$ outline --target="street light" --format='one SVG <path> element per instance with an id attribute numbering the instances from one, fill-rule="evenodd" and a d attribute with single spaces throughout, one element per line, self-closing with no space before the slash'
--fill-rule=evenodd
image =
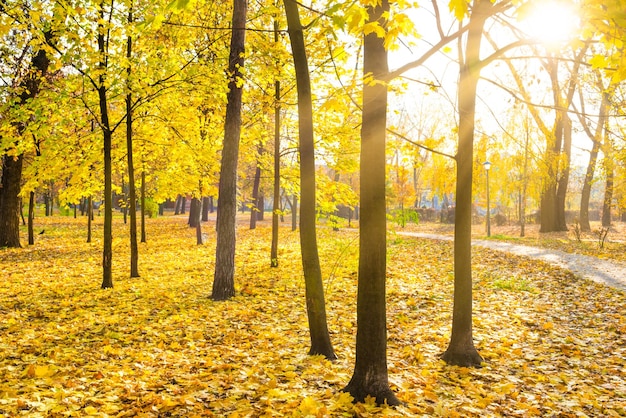
<path id="1" fill-rule="evenodd" d="M 486 183 L 487 205 L 486 223 L 487 233 L 487 237 L 491 237 L 491 233 L 490 210 L 490 203 L 489 180 L 489 171 L 491 167 L 491 163 L 489 161 L 485 161 L 483 164 L 486 174 Z"/>

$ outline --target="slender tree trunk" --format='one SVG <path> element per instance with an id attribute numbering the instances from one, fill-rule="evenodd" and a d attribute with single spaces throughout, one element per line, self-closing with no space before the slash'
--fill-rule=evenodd
<path id="1" fill-rule="evenodd" d="M 196 237 L 197 241 L 197 245 L 202 245 L 203 243 L 202 230 L 201 220 L 202 210 L 202 204 L 200 199 L 195 199 L 197 203 L 196 202 L 195 223 Z"/>
<path id="2" fill-rule="evenodd" d="M 296 230 L 298 226 L 298 198 L 296 194 L 293 195 L 292 206 L 292 231 Z"/>
<path id="3" fill-rule="evenodd" d="M 146 236 L 145 220 L 146 214 L 146 200 L 145 177 L 145 171 L 142 171 L 141 176 L 141 243 L 147 243 Z M 161 209 L 163 205 L 160 205 L 160 209 Z"/>
<path id="4" fill-rule="evenodd" d="M 272 225 L 271 256 L 270 254 L 271 263 L 271 267 L 278 267 L 278 250 L 279 228 L 280 194 L 280 112 L 280 96 L 281 90 L 280 85 L 280 81 L 275 81 L 274 134 L 274 173 L 273 196 Z M 278 31 L 278 22 L 274 20 L 274 40 L 276 44 L 279 40 Z"/>
<path id="5" fill-rule="evenodd" d="M 356 360 L 353 375 L 349 383 L 343 390 L 351 394 L 355 401 L 362 402 L 369 396 L 374 397 L 379 404 L 399 405 L 399 401 L 389 387 L 387 362 L 386 285 L 386 229 L 385 168 L 386 164 L 385 151 L 387 101 L 388 94 L 386 84 L 382 82 L 373 83 L 364 82 L 363 87 L 363 99 L 360 158 L 360 205 L 363 209 L 360 225 L 357 310 Z M 387 52 L 384 45 L 384 39 L 379 37 L 373 32 L 364 37 L 364 59 L 363 68 L 364 78 L 371 74 L 375 81 L 385 76 L 388 72 Z M 385 15 L 389 9 L 389 2 L 382 0 L 381 6 L 368 6 L 369 22 L 379 22 L 385 28 Z"/>
<path id="6" fill-rule="evenodd" d="M 92 241 L 92 231 L 93 209 L 93 203 L 92 198 L 90 195 L 87 200 L 88 201 L 87 205 L 87 215 L 88 219 L 87 226 L 87 243 L 91 243 Z"/>
<path id="7" fill-rule="evenodd" d="M 127 81 L 128 93 L 126 96 L 126 134 L 127 158 L 129 182 L 128 186 L 129 190 L 129 203 L 128 207 L 130 212 L 130 278 L 140 277 L 138 266 L 138 251 L 137 228 L 136 194 L 134 164 L 133 153 L 133 131 L 132 129 L 133 115 L 131 85 L 130 79 L 132 70 L 130 62 L 132 55 L 132 36 L 127 37 L 127 57 L 128 61 L 127 74 Z M 132 25 L 133 21 L 132 8 L 132 0 L 128 16 L 128 24 Z"/>
<path id="8" fill-rule="evenodd" d="M 591 193 L 592 183 L 594 178 L 598 155 L 600 150 L 602 134 L 607 118 L 607 114 L 609 102 L 609 94 L 603 90 L 598 121 L 594 135 L 587 129 L 588 135 L 592 141 L 593 145 L 590 153 L 590 157 L 585 176 L 581 195 L 581 199 L 579 219 L 580 227 L 582 231 L 587 232 L 591 231 L 589 219 L 589 204 Z M 600 85 L 601 89 L 604 86 Z"/>
<path id="9" fill-rule="evenodd" d="M 34 245 L 34 223 L 35 201 L 35 192 L 31 191 L 29 194 L 29 200 L 28 223 L 28 245 Z"/>
<path id="10" fill-rule="evenodd" d="M 98 92 L 100 112 L 101 119 L 100 123 L 103 134 L 104 186 L 104 217 L 103 258 L 103 280 L 101 286 L 104 289 L 113 287 L 112 274 L 112 162 L 111 158 L 112 144 L 112 133 L 110 127 L 108 111 L 107 90 L 105 83 L 105 76 L 107 72 L 106 48 L 105 37 L 106 31 L 102 23 L 98 23 L 98 29 L 97 42 L 100 55 L 99 67 L 100 73 L 98 80 Z M 99 22 L 105 22 L 104 9 L 104 4 L 100 3 L 100 17 Z"/>
<path id="11" fill-rule="evenodd" d="M 490 0 L 475 0 L 470 18 L 465 51 L 465 60 L 461 66 L 458 91 L 459 123 L 459 141 L 456 159 L 457 163 L 454 256 L 454 293 L 452 329 L 449 345 L 441 358 L 448 364 L 464 366 L 479 366 L 483 360 L 474 346 L 472 326 L 472 313 L 473 309 L 472 292 L 473 285 L 472 274 L 471 234 L 472 208 L 473 145 L 474 139 L 476 91 L 480 75 L 480 48 L 485 21 L 491 13 L 492 4 Z"/>
<path id="12" fill-rule="evenodd" d="M 594 141 L 590 153 L 590 157 L 585 176 L 582 190 L 579 217 L 579 222 L 581 231 L 586 232 L 590 232 L 591 230 L 589 219 L 589 206 L 592 184 L 595 173 L 595 169 L 600 148 L 600 142 L 595 140 Z"/>
<path id="13" fill-rule="evenodd" d="M 605 154 L 604 163 L 604 167 L 606 178 L 601 222 L 603 227 L 607 228 L 611 226 L 612 217 L 611 214 L 614 186 L 614 164 L 612 160 L 614 157 L 613 146 L 606 128 L 605 129 L 605 133 L 604 156 Z"/>
<path id="14" fill-rule="evenodd" d="M 572 126 L 571 121 L 566 112 L 564 112 L 563 119 L 563 149 L 564 161 L 557 187 L 557 225 L 560 231 L 568 231 L 565 213 L 566 200 L 567 190 L 569 182 L 571 164 L 570 163 L 571 157 L 572 135 Z"/>
<path id="15" fill-rule="evenodd" d="M 257 163 L 257 167 L 256 167 L 252 193 L 252 199 L 253 205 L 251 209 L 250 224 L 250 229 L 256 229 L 256 222 L 259 217 L 258 215 L 259 209 L 259 189 L 261 174 L 261 170 L 258 160 Z"/>
<path id="16" fill-rule="evenodd" d="M 309 72 L 302 27 L 300 21 L 297 3 L 293 0 L 284 0 L 284 4 L 296 75 L 298 106 L 299 148 L 300 154 L 301 208 L 300 231 L 301 251 L 305 282 L 306 303 L 311 342 L 310 355 L 322 355 L 329 359 L 336 359 L 331 343 L 327 325 L 324 291 L 320 268 L 316 234 L 316 218 L 315 207 L 316 203 L 315 176 L 315 165 L 312 102 Z"/>
<path id="17" fill-rule="evenodd" d="M 237 171 L 241 125 L 241 109 L 242 103 L 241 70 L 244 65 L 245 29 L 247 10 L 247 0 L 234 0 L 234 6 L 232 20 L 232 32 L 228 70 L 229 78 L 229 91 L 227 97 L 227 105 L 223 146 L 219 185 L 219 206 L 216 225 L 217 237 L 215 269 L 212 293 L 212 300 L 225 300 L 231 298 L 235 293 L 234 279 L 235 269 L 236 225 L 237 199 Z"/>

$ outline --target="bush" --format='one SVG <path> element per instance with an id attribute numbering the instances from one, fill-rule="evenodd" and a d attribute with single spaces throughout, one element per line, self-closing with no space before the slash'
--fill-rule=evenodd
<path id="1" fill-rule="evenodd" d="M 149 198 L 145 200 L 145 208 L 147 216 L 151 218 L 155 218 L 158 216 L 159 210 L 159 206 L 153 199 Z"/>

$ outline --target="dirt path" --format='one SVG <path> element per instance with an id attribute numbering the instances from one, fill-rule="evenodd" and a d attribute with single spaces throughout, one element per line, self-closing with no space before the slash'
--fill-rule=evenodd
<path id="1" fill-rule="evenodd" d="M 582 277 L 626 291 L 626 265 L 616 262 L 605 260 L 590 256 L 568 253 L 556 250 L 542 248 L 497 241 L 487 240 L 472 240 L 473 245 L 484 247 L 491 249 L 528 257 L 541 260 L 557 266 L 565 268 Z M 444 235 L 414 232 L 397 232 L 402 235 L 430 239 L 435 239 L 452 241 L 453 237 L 449 235 Z"/>

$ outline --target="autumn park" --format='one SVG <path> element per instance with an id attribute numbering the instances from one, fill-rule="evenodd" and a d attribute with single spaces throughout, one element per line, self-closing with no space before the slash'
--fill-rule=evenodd
<path id="1" fill-rule="evenodd" d="M 0 417 L 400 417 L 619 417 L 626 413 L 626 0 L 273 1 L 137 0 L 0 0 L 0 278 Z"/>

